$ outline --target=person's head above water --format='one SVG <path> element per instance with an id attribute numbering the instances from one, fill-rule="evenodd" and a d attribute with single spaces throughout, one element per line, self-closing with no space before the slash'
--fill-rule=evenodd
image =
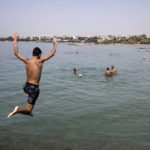
<path id="1" fill-rule="evenodd" d="M 107 67 L 107 70 L 109 70 L 109 67 Z"/>
<path id="2" fill-rule="evenodd" d="M 114 66 L 112 66 L 112 71 L 114 68 Z"/>
<path id="3" fill-rule="evenodd" d="M 74 74 L 78 73 L 77 72 L 76 68 L 74 68 L 73 71 Z"/>
<path id="4" fill-rule="evenodd" d="M 114 67 L 113 65 L 111 68 L 111 73 L 113 74 L 117 72 L 117 71 Z"/>
<path id="5" fill-rule="evenodd" d="M 35 56 L 39 58 L 40 58 L 40 57 L 42 53 L 41 49 L 39 47 L 35 47 L 33 50 L 33 56 Z"/>

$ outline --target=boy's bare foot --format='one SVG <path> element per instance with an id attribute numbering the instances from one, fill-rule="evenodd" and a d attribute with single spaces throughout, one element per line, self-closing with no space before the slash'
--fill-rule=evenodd
<path id="1" fill-rule="evenodd" d="M 8 118 L 12 117 L 15 113 L 16 114 L 19 108 L 17 105 L 16 107 L 15 107 L 13 112 L 9 113 Z"/>

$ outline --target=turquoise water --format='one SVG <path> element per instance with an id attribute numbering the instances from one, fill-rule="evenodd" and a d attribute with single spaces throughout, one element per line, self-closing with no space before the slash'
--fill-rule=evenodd
<path id="1" fill-rule="evenodd" d="M 10 119 L 6 118 L 9 112 L 13 110 L 14 106 L 18 105 L 24 107 L 26 102 L 27 96 L 22 89 L 26 79 L 24 64 L 13 55 L 13 42 L 0 42 L 0 128 L 0 150 L 54 150 L 139 150 L 150 150 L 150 73 L 150 46 L 136 46 L 93 45 L 91 46 L 71 46 L 63 43 L 59 43 L 55 57 L 45 63 L 40 84 L 40 95 L 33 110 L 34 118 L 17 114 Z M 31 58 L 32 50 L 36 45 L 42 49 L 44 57 L 52 48 L 52 44 L 47 43 L 25 42 L 20 42 L 19 47 L 20 53 L 26 57 Z M 104 74 L 106 67 L 111 67 L 113 64 L 117 70 L 117 74 L 110 78 L 106 78 Z M 75 66 L 78 72 L 84 76 L 80 78 L 72 73 Z M 145 55 L 147 60 L 142 60 Z"/>

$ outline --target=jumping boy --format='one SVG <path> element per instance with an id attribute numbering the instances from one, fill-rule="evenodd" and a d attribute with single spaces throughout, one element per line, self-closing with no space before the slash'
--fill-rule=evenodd
<path id="1" fill-rule="evenodd" d="M 56 51 L 56 47 L 57 43 L 55 38 L 53 39 L 53 43 L 54 47 L 52 51 L 46 56 L 41 58 L 42 50 L 41 52 L 40 48 L 36 47 L 33 49 L 33 54 L 32 52 L 33 58 L 30 60 L 22 56 L 18 51 L 17 41 L 18 39 L 18 35 L 19 34 L 15 33 L 14 38 L 14 53 L 19 59 L 25 63 L 26 69 L 27 81 L 24 86 L 24 88 L 23 88 L 25 93 L 29 95 L 28 96 L 27 103 L 25 108 L 21 108 L 18 106 L 15 107 L 13 111 L 8 115 L 8 119 L 9 118 L 18 113 L 20 113 L 26 115 L 33 116 L 32 111 L 36 101 L 38 97 L 40 92 L 39 88 L 39 84 L 42 70 L 43 66 L 43 63 L 52 57 L 53 57 Z"/>

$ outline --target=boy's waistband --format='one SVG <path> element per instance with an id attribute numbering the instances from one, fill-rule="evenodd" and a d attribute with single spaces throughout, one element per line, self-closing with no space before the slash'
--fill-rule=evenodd
<path id="1" fill-rule="evenodd" d="M 38 87 L 40 86 L 32 83 L 26 82 L 26 84 L 36 86 L 34 87 Z"/>

